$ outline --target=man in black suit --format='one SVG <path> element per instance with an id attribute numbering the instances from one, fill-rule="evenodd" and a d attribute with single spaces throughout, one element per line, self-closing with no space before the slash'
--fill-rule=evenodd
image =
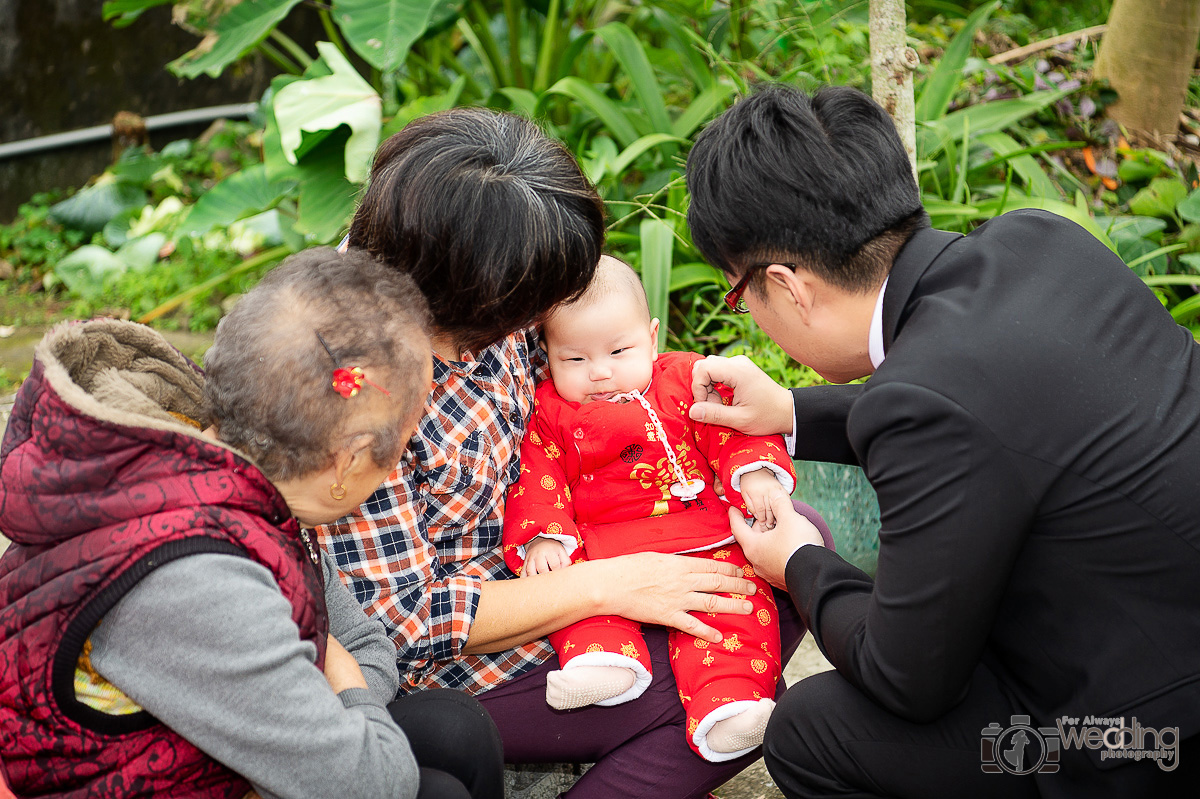
<path id="1" fill-rule="evenodd" d="M 788 797 L 1167 796 L 1196 795 L 1200 705 L 1200 349 L 1138 278 L 1105 246 L 1071 221 L 1038 210 L 1005 213 L 966 236 L 930 229 L 905 153 L 886 113 L 858 91 L 828 87 L 811 96 L 777 85 L 740 102 L 704 130 L 688 158 L 689 222 L 696 245 L 735 285 L 725 300 L 753 318 L 785 351 L 836 384 L 871 374 L 866 384 L 784 390 L 744 359 L 709 358 L 696 365 L 693 417 L 759 434 L 793 434 L 795 458 L 861 464 L 878 496 L 881 510 L 879 561 L 874 580 L 823 547 L 811 526 L 780 502 L 773 530 L 750 529 L 734 512 L 733 531 L 762 575 L 787 590 L 836 671 L 810 677 L 787 691 L 768 728 L 763 751 L 774 779 Z M 717 381 L 735 389 L 731 407 L 708 390 Z"/>

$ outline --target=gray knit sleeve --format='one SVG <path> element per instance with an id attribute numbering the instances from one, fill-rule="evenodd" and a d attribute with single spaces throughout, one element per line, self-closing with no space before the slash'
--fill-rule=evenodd
<path id="1" fill-rule="evenodd" d="M 361 606 L 340 579 L 333 558 L 322 551 L 322 567 L 324 572 L 326 603 L 329 620 L 329 631 L 355 658 L 359 664 L 376 703 L 385 705 L 394 699 L 399 688 L 399 680 L 395 645 L 387 635 L 385 626 L 379 620 L 368 617 Z"/>
<path id="2" fill-rule="evenodd" d="M 336 696 L 315 664 L 316 647 L 301 640 L 290 609 L 268 569 L 243 557 L 218 554 L 197 554 L 166 564 L 147 575 L 105 617 L 92 635 L 92 663 L 97 672 L 173 730 L 248 780 L 265 799 L 299 799 L 314 797 L 413 799 L 418 786 L 417 767 L 407 741 L 379 700 L 377 680 L 367 677 L 372 690 L 353 689 Z"/>

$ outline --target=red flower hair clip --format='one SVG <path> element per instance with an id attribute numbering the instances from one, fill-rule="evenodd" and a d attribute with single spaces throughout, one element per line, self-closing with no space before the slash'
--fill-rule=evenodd
<path id="1" fill-rule="evenodd" d="M 390 392 L 381 386 L 366 378 L 361 366 L 343 367 L 337 366 L 338 360 L 321 334 L 317 332 L 317 337 L 336 366 L 332 373 L 332 386 L 336 392 L 345 398 L 350 398 L 356 396 L 364 383 L 376 388 L 390 398 Z"/>

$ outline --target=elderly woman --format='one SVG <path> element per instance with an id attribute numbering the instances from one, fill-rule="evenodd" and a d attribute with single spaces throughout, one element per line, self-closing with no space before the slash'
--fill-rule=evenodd
<path id="1" fill-rule="evenodd" d="M 475 694 L 497 723 L 509 762 L 579 762 L 595 764 L 567 794 L 573 799 L 686 799 L 703 796 L 754 760 L 753 754 L 723 763 L 709 763 L 690 752 L 663 629 L 648 633 L 655 680 L 638 702 L 561 712 L 546 705 L 546 675 L 559 666 L 545 635 L 585 618 L 608 614 L 680 629 L 715 643 L 721 640 L 705 613 L 749 613 L 750 603 L 734 595 L 756 590 L 732 564 L 657 553 L 643 553 L 584 563 L 517 581 L 505 565 L 501 539 L 505 492 L 520 474 L 519 447 L 533 403 L 534 380 L 540 357 L 534 328 L 558 303 L 582 293 L 594 274 L 604 238 L 603 205 L 569 153 L 523 118 L 465 107 L 415 120 L 383 144 L 376 156 L 368 188 L 351 224 L 349 244 L 367 250 L 398 271 L 412 276 L 429 300 L 433 322 L 434 389 L 410 447 L 379 491 L 347 518 L 320 528 L 322 540 L 368 613 L 384 623 L 395 644 L 405 693 L 446 686 Z M 804 632 L 785 601 L 783 638 L 786 657 Z"/>
<path id="2" fill-rule="evenodd" d="M 393 646 L 343 587 L 306 528 L 342 516 L 365 500 L 395 465 L 421 413 L 430 382 L 426 305 L 412 281 L 365 256 L 322 250 L 299 254 L 275 270 L 223 320 L 208 358 L 208 379 L 157 334 L 136 324 L 110 320 L 58 326 L 39 345 L 33 370 L 19 393 L 0 451 L 0 528 L 13 542 L 0 561 L 0 764 L 5 779 L 17 795 L 267 797 L 500 797 L 500 750 L 493 726 L 474 701 L 451 690 L 391 703 L 398 685 Z"/>

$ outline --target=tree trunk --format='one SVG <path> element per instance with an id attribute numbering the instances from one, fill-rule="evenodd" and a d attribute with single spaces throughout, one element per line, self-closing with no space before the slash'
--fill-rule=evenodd
<path id="1" fill-rule="evenodd" d="M 873 97 L 892 117 L 909 158 L 915 177 L 915 109 L 913 83 L 913 72 L 919 64 L 919 57 L 913 49 L 907 46 L 905 6 L 903 0 L 869 0 L 869 33 Z"/>
<path id="2" fill-rule="evenodd" d="M 1120 97 L 1108 110 L 1109 116 L 1131 130 L 1172 135 L 1177 131 L 1200 36 L 1200 0 L 1114 0 L 1093 72 L 1097 78 L 1107 78 Z"/>

